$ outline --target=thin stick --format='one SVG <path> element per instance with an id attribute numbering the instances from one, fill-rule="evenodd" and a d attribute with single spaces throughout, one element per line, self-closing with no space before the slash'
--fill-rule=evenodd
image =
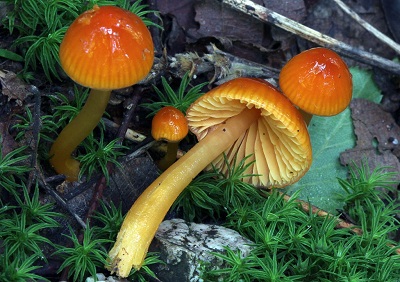
<path id="1" fill-rule="evenodd" d="M 81 226 L 84 230 L 86 228 L 86 224 L 83 219 L 81 219 L 77 213 L 73 210 L 65 199 L 57 192 L 48 185 L 42 173 L 42 172 L 39 171 L 38 176 L 38 182 L 40 186 L 41 187 L 45 189 L 46 193 L 48 193 L 57 203 L 59 205 L 70 213 Z"/>
<path id="2" fill-rule="evenodd" d="M 331 218 L 335 217 L 335 216 L 325 211 L 314 206 L 307 202 L 298 199 L 294 200 L 299 203 L 304 211 L 307 212 L 311 211 L 312 213 L 317 215 L 321 217 L 326 217 Z M 336 227 L 339 228 L 347 228 L 351 229 L 354 233 L 358 235 L 362 235 L 362 230 L 354 225 L 343 220 L 339 218 L 337 218 L 337 223 Z M 287 201 L 291 200 L 290 196 L 281 192 L 278 193 L 282 195 L 284 200 Z"/>
<path id="3" fill-rule="evenodd" d="M 128 128 L 128 123 L 135 111 L 139 101 L 142 95 L 136 90 L 138 90 L 135 86 L 135 93 L 130 100 L 130 106 L 128 110 L 124 115 L 124 118 L 121 125 L 118 130 L 117 135 L 118 140 L 117 144 L 122 144 L 124 136 L 126 135 Z M 106 180 L 104 173 L 97 182 L 93 192 L 93 195 L 91 200 L 89 206 L 86 216 L 87 220 L 90 220 L 97 209 L 98 205 L 108 184 Z M 108 161 L 107 165 L 107 169 L 110 175 L 114 172 L 115 168 L 115 164 Z"/>
<path id="4" fill-rule="evenodd" d="M 133 130 L 128 128 L 126 131 L 125 138 L 126 139 L 135 142 L 141 142 L 147 137 L 142 134 Z M 108 119 L 103 117 L 102 120 L 106 126 L 107 127 L 113 130 L 118 131 L 118 130 L 120 127 L 120 125 Z"/>
<path id="5" fill-rule="evenodd" d="M 372 34 L 378 39 L 390 47 L 394 50 L 399 54 L 400 54 L 400 45 L 391 39 L 364 20 L 356 13 L 353 10 L 340 0 L 334 0 L 339 7 L 346 13 L 349 15 L 363 27 Z"/>
<path id="6" fill-rule="evenodd" d="M 335 216 L 310 204 L 307 202 L 297 199 L 294 200 L 299 203 L 304 211 L 307 212 L 311 211 L 312 213 L 317 215 L 321 217 L 326 217 L 331 218 L 335 217 Z M 350 223 L 347 222 L 339 218 L 337 218 L 337 223 L 336 228 L 348 228 L 356 234 L 358 235 L 362 235 L 363 234 L 363 230 Z M 400 255 L 400 248 L 394 245 L 390 244 L 388 244 L 389 247 L 394 248 L 397 255 Z M 282 195 L 284 200 L 287 201 L 291 200 L 290 196 L 281 192 L 278 194 Z"/>
<path id="7" fill-rule="evenodd" d="M 290 19 L 270 10 L 249 0 L 217 0 L 220 2 L 249 15 L 263 22 L 269 23 L 317 44 L 321 46 L 329 48 L 343 55 L 363 63 L 380 68 L 398 75 L 400 75 L 400 65 L 389 60 L 376 55 L 351 46 L 345 43 L 321 33 Z"/>
<path id="8" fill-rule="evenodd" d="M 128 110 L 124 115 L 122 123 L 119 129 L 118 128 L 117 137 L 121 140 L 117 143 L 122 144 L 123 139 L 126 135 L 128 128 L 128 124 L 136 110 L 136 109 L 141 98 L 141 95 L 142 91 L 138 89 L 140 86 L 135 85 L 134 88 L 134 95 L 127 101 L 129 106 L 128 105 Z M 140 138 L 144 137 L 143 135 L 138 137 L 140 137 Z M 142 141 L 146 138 L 144 138 L 140 140 Z"/>
<path id="9" fill-rule="evenodd" d="M 153 140 L 149 142 L 135 150 L 130 154 L 125 157 L 125 161 L 128 162 L 134 159 L 135 158 L 139 157 L 140 155 L 144 153 L 156 143 L 157 142 Z"/>
<path id="10" fill-rule="evenodd" d="M 33 135 L 33 151 L 31 155 L 31 168 L 33 168 L 29 174 L 27 188 L 29 192 L 31 188 L 31 186 L 35 181 L 37 179 L 38 169 L 38 147 L 40 136 L 40 130 L 42 125 L 40 117 L 41 103 L 41 93 L 35 88 L 34 94 L 35 100 L 35 102 L 33 112 L 32 137 Z"/>

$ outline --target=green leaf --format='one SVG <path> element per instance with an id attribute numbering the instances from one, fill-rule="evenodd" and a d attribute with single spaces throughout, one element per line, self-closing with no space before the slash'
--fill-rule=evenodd
<path id="1" fill-rule="evenodd" d="M 338 195 L 344 193 L 336 178 L 346 178 L 347 173 L 347 169 L 339 163 L 339 159 L 340 153 L 355 146 L 355 139 L 351 117 L 350 109 L 347 109 L 338 115 L 333 117 L 322 117 L 314 116 L 311 121 L 309 126 L 309 130 L 313 151 L 313 162 L 311 167 L 307 174 L 298 182 L 284 189 L 284 191 L 290 195 L 296 191 L 300 190 L 299 199 L 305 200 L 318 207 L 331 213 L 336 214 L 338 209 L 342 209 L 344 203 L 339 200 Z M 353 98 L 362 98 L 370 100 L 377 103 L 380 102 L 382 95 L 372 79 L 372 73 L 356 68 L 351 68 L 351 72 L 353 76 Z"/>
<path id="2" fill-rule="evenodd" d="M 350 70 L 352 74 L 353 84 L 353 98 L 363 98 L 371 101 L 379 104 L 383 96 L 380 94 L 380 90 L 377 86 L 374 81 L 372 72 L 357 68 L 351 68 Z"/>

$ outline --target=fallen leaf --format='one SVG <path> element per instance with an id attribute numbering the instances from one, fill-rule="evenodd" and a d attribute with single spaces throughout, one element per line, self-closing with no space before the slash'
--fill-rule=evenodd
<path id="1" fill-rule="evenodd" d="M 400 171 L 400 163 L 398 159 L 399 156 L 394 154 L 400 152 L 400 128 L 396 123 L 391 114 L 383 111 L 380 105 L 364 99 L 354 99 L 350 105 L 354 127 L 354 131 L 357 138 L 355 147 L 347 150 L 340 155 L 340 160 L 343 165 L 348 165 L 354 163 L 359 166 L 363 161 L 367 160 L 370 169 L 373 170 L 379 167 L 386 167 L 385 171 L 397 172 Z M 397 175 L 396 181 L 400 181 L 400 175 Z"/>
<path id="2" fill-rule="evenodd" d="M 0 122 L 0 137 L 1 135 L 0 141 L 0 145 L 2 156 L 0 156 L 1 157 L 3 157 L 12 151 L 18 148 L 19 147 L 17 143 L 15 141 L 13 137 L 9 134 L 8 129 L 8 124 L 4 122 Z"/>
<path id="3" fill-rule="evenodd" d="M 231 9 L 230 9 L 218 2 L 210 0 L 203 1 L 198 1 L 195 6 L 196 15 L 195 20 L 199 25 L 197 29 L 190 28 L 189 32 L 192 38 L 213 37 L 217 38 L 222 37 L 234 41 L 240 41 L 256 45 L 261 45 L 263 41 L 264 29 L 264 24 L 261 22 L 241 12 Z"/>
<path id="4" fill-rule="evenodd" d="M 2 94 L 6 96 L 8 96 L 8 101 L 14 99 L 19 106 L 22 106 L 23 102 L 31 93 L 27 90 L 27 86 L 26 83 L 21 80 L 14 72 L 8 71 L 0 71 L 0 80 L 2 87 Z"/>

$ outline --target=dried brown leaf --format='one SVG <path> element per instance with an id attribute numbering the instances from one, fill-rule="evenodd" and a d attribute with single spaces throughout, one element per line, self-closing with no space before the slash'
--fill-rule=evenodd
<path id="1" fill-rule="evenodd" d="M 372 170 L 378 167 L 391 167 L 386 170 L 391 171 L 400 172 L 400 163 L 398 159 L 400 151 L 400 128 L 396 123 L 390 113 L 383 111 L 380 105 L 365 99 L 354 99 L 350 105 L 351 109 L 355 135 L 357 136 L 356 146 L 352 149 L 347 150 L 341 154 L 340 159 L 342 164 L 347 165 L 354 162 L 359 166 L 363 160 L 368 160 L 369 168 Z M 396 179 L 400 181 L 399 174 Z"/>
<path id="2" fill-rule="evenodd" d="M 21 79 L 13 72 L 9 71 L 0 71 L 0 80 L 2 87 L 2 94 L 8 97 L 8 101 L 14 99 L 19 106 L 23 106 L 22 105 L 27 96 L 31 95 L 31 94 L 27 89 L 27 84 Z"/>

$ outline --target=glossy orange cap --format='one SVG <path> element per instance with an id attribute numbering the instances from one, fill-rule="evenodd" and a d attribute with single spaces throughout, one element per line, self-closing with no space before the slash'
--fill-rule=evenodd
<path id="1" fill-rule="evenodd" d="M 170 106 L 166 106 L 159 110 L 152 120 L 152 135 L 155 140 L 165 140 L 169 142 L 178 142 L 185 138 L 189 131 L 187 119 L 182 112 L 174 107 Z"/>
<path id="2" fill-rule="evenodd" d="M 126 10 L 112 6 L 95 7 L 91 10 L 89 10 L 80 15 L 71 25 L 67 31 L 60 47 L 60 60 L 63 70 L 76 82 L 84 86 L 96 89 L 109 90 L 127 87 L 132 85 L 145 78 L 151 69 L 154 58 L 154 49 L 152 39 L 149 31 L 141 19 L 136 15 Z"/>
<path id="3" fill-rule="evenodd" d="M 352 76 L 347 66 L 338 54 L 331 50 L 324 48 L 313 48 L 297 55 L 290 60 L 282 69 L 279 79 L 279 84 L 282 91 L 293 103 L 306 112 L 314 115 L 329 116 L 336 115 L 345 109 L 350 103 L 352 96 Z"/>

